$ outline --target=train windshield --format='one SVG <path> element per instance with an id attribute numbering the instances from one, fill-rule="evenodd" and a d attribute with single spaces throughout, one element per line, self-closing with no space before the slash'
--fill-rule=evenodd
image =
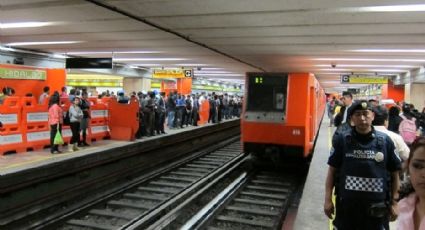
<path id="1" fill-rule="evenodd" d="M 265 74 L 257 74 L 253 75 L 248 75 L 248 97 L 247 110 L 252 111 L 274 111 L 285 112 L 286 108 L 287 86 L 288 76 L 284 74 L 280 75 L 272 75 L 272 76 Z"/>

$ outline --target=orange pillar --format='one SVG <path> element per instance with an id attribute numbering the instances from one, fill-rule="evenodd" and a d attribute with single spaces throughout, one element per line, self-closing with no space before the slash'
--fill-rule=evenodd
<path id="1" fill-rule="evenodd" d="M 183 94 L 190 94 L 192 90 L 192 78 L 181 78 L 177 79 L 177 89 L 178 93 Z"/>

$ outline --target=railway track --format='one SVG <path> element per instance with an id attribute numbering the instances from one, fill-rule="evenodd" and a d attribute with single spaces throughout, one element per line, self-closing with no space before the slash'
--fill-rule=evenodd
<path id="1" fill-rule="evenodd" d="M 298 185 L 297 178 L 290 174 L 263 171 L 251 173 L 243 173 L 231 184 L 218 195 L 214 199 L 183 225 L 179 229 L 208 229 L 212 230 L 225 229 L 256 229 L 260 230 L 271 229 L 280 229 L 283 221 L 295 195 L 295 191 Z"/>
<path id="2" fill-rule="evenodd" d="M 201 195 L 197 191 L 220 178 L 226 177 L 231 172 L 242 163 L 245 157 L 242 153 L 239 140 L 223 147 L 204 154 L 193 159 L 189 159 L 172 168 L 162 170 L 148 178 L 121 189 L 119 189 L 114 193 L 95 201 L 69 213 L 60 218 L 56 218 L 48 222 L 38 226 L 34 229 L 59 229 L 66 230 L 71 229 L 75 230 L 82 229 L 97 229 L 101 230 L 145 228 L 166 214 L 170 210 L 189 199 L 195 199 L 194 194 Z"/>

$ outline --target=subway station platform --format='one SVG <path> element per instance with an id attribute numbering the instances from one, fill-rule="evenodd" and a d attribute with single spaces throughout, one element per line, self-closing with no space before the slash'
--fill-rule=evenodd
<path id="1" fill-rule="evenodd" d="M 90 146 L 86 147 L 79 147 L 79 151 L 72 152 L 68 151 L 68 146 L 60 146 L 61 154 L 50 154 L 50 148 L 46 148 L 41 150 L 22 153 L 15 153 L 0 156 L 0 177 L 8 174 L 15 173 L 33 168 L 35 168 L 73 158 L 79 158 L 96 153 L 104 152 L 107 150 L 123 147 L 137 143 L 141 143 L 168 137 L 176 135 L 180 133 L 211 126 L 216 124 L 206 123 L 205 125 L 199 126 L 190 126 L 182 128 L 178 128 L 170 129 L 165 127 L 166 134 L 157 135 L 148 137 L 145 136 L 139 139 L 132 141 L 102 140 L 91 142 Z M 232 121 L 237 119 L 224 120 L 224 123 Z"/>

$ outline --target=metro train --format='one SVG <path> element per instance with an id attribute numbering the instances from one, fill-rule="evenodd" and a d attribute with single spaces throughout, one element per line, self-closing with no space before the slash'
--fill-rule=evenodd
<path id="1" fill-rule="evenodd" d="M 253 153 L 258 156 L 262 156 L 274 159 L 280 159 L 286 156 L 292 156 L 302 158 L 307 158 L 311 155 L 321 121 L 323 117 L 326 104 L 326 96 L 318 81 L 312 73 L 279 73 L 251 72 L 246 74 L 245 92 L 243 109 L 241 117 L 241 140 L 243 147 L 245 153 Z"/>

